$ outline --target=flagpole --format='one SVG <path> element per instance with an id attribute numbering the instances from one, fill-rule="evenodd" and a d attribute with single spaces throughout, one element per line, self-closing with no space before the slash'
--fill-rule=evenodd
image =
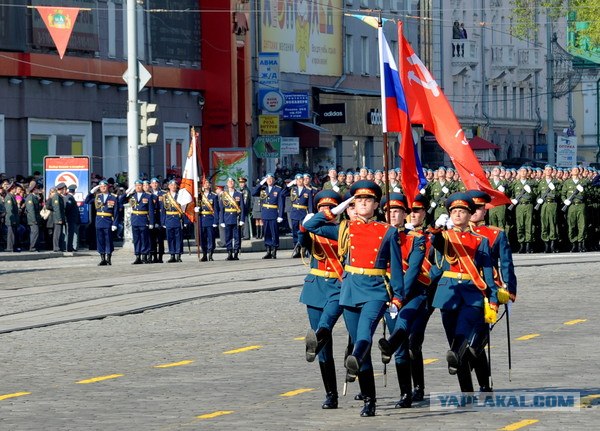
<path id="1" fill-rule="evenodd" d="M 197 218 L 194 231 L 195 235 L 195 239 L 197 250 L 197 258 L 200 263 L 200 235 L 202 219 L 202 202 L 199 198 L 200 191 L 200 187 L 197 186 L 199 175 L 196 175 L 197 178 L 194 179 L 195 183 L 195 190 L 196 192 L 194 197 L 196 206 L 201 207 L 197 214 Z M 194 151 L 195 159 L 196 166 L 198 166 L 198 156 L 196 134 L 195 129 L 193 126 L 191 130 L 192 137 L 192 141 L 195 146 Z"/>
<path id="2" fill-rule="evenodd" d="M 388 145 L 387 120 L 386 116 L 387 112 L 385 99 L 385 84 L 383 58 L 383 35 L 381 14 L 381 10 L 379 11 L 378 28 L 378 32 L 380 71 L 381 99 L 382 125 L 383 153 L 384 152 L 383 162 L 384 166 L 384 194 L 387 202 L 389 202 L 389 180 L 388 175 L 389 165 L 388 152 L 389 154 Z M 386 210 L 386 218 L 389 223 L 390 220 L 390 206 L 388 203 Z"/>

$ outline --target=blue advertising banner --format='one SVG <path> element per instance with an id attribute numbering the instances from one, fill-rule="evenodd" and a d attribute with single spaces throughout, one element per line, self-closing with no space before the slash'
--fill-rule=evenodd
<path id="1" fill-rule="evenodd" d="M 290 120 L 310 119 L 309 108 L 309 94 L 300 92 L 284 92 L 283 119 Z"/>
<path id="2" fill-rule="evenodd" d="M 66 184 L 67 188 L 72 185 L 77 185 L 74 196 L 79 206 L 81 224 L 86 224 L 90 222 L 89 207 L 82 204 L 90 189 L 90 160 L 88 156 L 46 156 L 44 159 L 44 173 L 46 198 L 48 198 L 50 188 L 62 182 Z"/>

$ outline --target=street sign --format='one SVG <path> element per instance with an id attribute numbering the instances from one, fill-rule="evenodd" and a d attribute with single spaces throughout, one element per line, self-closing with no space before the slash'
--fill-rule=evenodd
<path id="1" fill-rule="evenodd" d="M 139 76 L 138 85 L 138 92 L 141 91 L 148 82 L 150 80 L 151 76 L 150 72 L 145 68 L 141 62 L 138 62 L 138 72 Z M 127 83 L 128 83 L 128 69 L 127 69 L 122 76 L 123 80 Z"/>
<path id="2" fill-rule="evenodd" d="M 255 154 L 257 158 L 277 158 L 280 156 L 281 140 L 281 136 L 260 136 L 254 141 L 253 147 Z"/>

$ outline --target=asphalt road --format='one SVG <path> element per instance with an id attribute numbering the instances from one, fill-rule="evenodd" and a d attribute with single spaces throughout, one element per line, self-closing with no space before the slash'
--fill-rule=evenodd
<path id="1" fill-rule="evenodd" d="M 263 261 L 260 253 L 243 254 L 240 262 L 197 263 L 195 256 L 184 255 L 184 264 L 130 265 L 131 255 L 122 250 L 116 253 L 111 267 L 96 267 L 97 256 L 92 254 L 33 261 L 5 261 L 0 254 L 0 329 L 2 368 L 0 380 L 0 430 L 181 430 L 214 429 L 266 430 L 427 429 L 586 430 L 600 428 L 600 374 L 598 370 L 600 346 L 596 316 L 600 305 L 598 282 L 600 253 L 515 256 L 520 290 L 511 315 L 512 381 L 508 380 L 506 324 L 502 321 L 492 332 L 492 363 L 495 390 L 525 391 L 575 391 L 581 394 L 581 408 L 573 412 L 507 409 L 478 410 L 462 408 L 445 411 L 431 411 L 427 399 L 410 409 L 394 409 L 399 393 L 394 369 L 388 369 L 387 384 L 384 388 L 383 367 L 374 351 L 378 397 L 377 417 L 359 418 L 361 403 L 352 399 L 359 385 L 350 383 L 347 396 L 340 398 L 340 409 L 327 411 L 320 408 L 324 395 L 317 364 L 305 362 L 303 338 L 308 325 L 304 306 L 297 301 L 305 269 L 299 260 L 288 259 L 290 252 L 280 252 L 280 260 Z M 444 357 L 447 347 L 437 312 L 430 321 L 424 347 L 426 392 L 457 391 L 456 377 L 448 375 Z M 333 333 L 340 388 L 344 373 L 342 362 L 347 333 L 341 319 Z"/>

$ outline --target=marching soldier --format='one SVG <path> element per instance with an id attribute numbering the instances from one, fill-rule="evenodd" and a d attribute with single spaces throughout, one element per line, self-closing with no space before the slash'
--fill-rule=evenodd
<path id="1" fill-rule="evenodd" d="M 430 275 L 432 283 L 438 283 L 432 306 L 441 310 L 442 321 L 450 348 L 447 353 L 448 370 L 451 375 L 457 375 L 461 392 L 474 392 L 469 361 L 469 339 L 480 327 L 482 321 L 492 324 L 496 322 L 498 305 L 497 290 L 494 282 L 488 238 L 470 232 L 469 220 L 475 209 L 475 204 L 467 194 L 458 192 L 451 195 L 445 203 L 450 216 L 442 215 L 435 221 L 435 227 L 439 229 L 432 242 L 434 257 Z M 445 225 L 448 230 L 441 230 Z"/>
<path id="2" fill-rule="evenodd" d="M 326 393 L 326 399 L 322 405 L 322 409 L 336 409 L 338 405 L 338 392 L 331 334 L 334 326 L 342 313 L 342 309 L 339 303 L 340 290 L 343 268 L 339 258 L 337 241 L 306 232 L 304 228 L 300 227 L 299 240 L 302 247 L 310 251 L 310 271 L 304 280 L 304 284 L 300 297 L 300 302 L 306 305 L 311 329 L 307 332 L 306 341 L 306 358 L 308 362 L 313 362 L 318 355 L 321 374 Z M 332 190 L 323 190 L 315 196 L 317 211 L 322 212 L 329 211 L 341 202 L 340 195 Z"/>
<path id="3" fill-rule="evenodd" d="M 533 239 L 533 203 L 535 199 L 535 185 L 528 178 L 528 169 L 524 166 L 519 169 L 517 180 L 512 183 L 512 204 L 509 209 L 516 207 L 515 214 L 517 237 L 520 246 L 519 253 L 533 253 L 533 249 L 532 245 Z"/>
<path id="4" fill-rule="evenodd" d="M 264 179 L 252 190 L 252 196 L 260 196 L 261 206 L 261 217 L 263 221 L 264 236 L 264 243 L 268 253 L 262 259 L 276 259 L 277 253 L 279 246 L 279 236 L 278 225 L 283 221 L 284 203 L 284 194 L 281 188 L 275 185 L 275 179 L 273 174 L 268 173 Z M 308 182 L 310 183 L 310 177 Z"/>
<path id="5" fill-rule="evenodd" d="M 114 249 L 112 232 L 117 231 L 119 206 L 117 198 L 114 194 L 109 193 L 109 186 L 106 180 L 101 180 L 99 184 L 91 189 L 89 194 L 85 197 L 84 204 L 87 205 L 93 202 L 96 212 L 95 226 L 96 236 L 97 250 L 100 255 L 101 260 L 98 266 L 112 265 L 111 259 Z M 96 193 L 99 189 L 100 193 Z"/>
<path id="6" fill-rule="evenodd" d="M 312 191 L 305 188 L 302 175 L 298 173 L 295 178 L 295 183 L 291 181 L 285 194 L 289 194 L 291 205 L 290 214 L 292 233 L 294 247 L 291 258 L 299 258 L 301 253 L 298 234 L 301 223 L 305 216 L 309 213 L 313 213 L 313 195 Z M 332 186 L 339 190 L 337 184 Z M 332 171 L 330 169 L 330 176 Z"/>
<path id="7" fill-rule="evenodd" d="M 506 205 L 499 205 L 492 208 L 488 211 L 489 224 L 505 230 L 507 226 L 506 219 Z M 494 167 L 491 172 L 490 183 L 493 189 L 508 195 L 509 190 L 508 182 L 500 176 L 505 169 L 502 167 Z"/>
<path id="8" fill-rule="evenodd" d="M 136 258 L 132 264 L 136 264 L 149 263 L 148 256 L 150 252 L 150 244 L 149 231 L 154 228 L 155 220 L 154 201 L 151 195 L 143 191 L 143 182 L 137 179 L 134 183 L 134 190 L 130 189 L 125 196 L 129 201 L 132 210 L 131 217 L 131 225 L 133 237 L 134 251 Z"/>
<path id="9" fill-rule="evenodd" d="M 168 182 L 168 192 L 163 195 L 160 204 L 160 223 L 165 230 L 170 258 L 167 262 L 172 263 L 182 262 L 181 257 L 183 250 L 183 225 L 187 225 L 187 220 L 184 210 L 177 201 L 179 184 L 173 179 Z"/>
<path id="10" fill-rule="evenodd" d="M 447 214 L 445 203 L 448 196 L 453 192 L 452 187 L 452 183 L 447 180 L 446 177 L 447 170 L 443 166 L 437 169 L 438 179 L 431 184 L 429 192 L 430 207 L 428 211 L 429 214 L 433 213 L 433 219 L 438 219 L 443 214 Z"/>
<path id="11" fill-rule="evenodd" d="M 388 339 L 382 338 L 378 341 L 383 363 L 387 365 L 395 351 L 395 365 L 401 396 L 395 407 L 400 408 L 410 408 L 412 404 L 411 366 L 408 342 L 408 337 L 412 330 L 413 324 L 421 314 L 425 313 L 427 304 L 426 287 L 430 282 L 428 274 L 422 273 L 421 268 L 425 257 L 426 245 L 426 236 L 414 230 L 407 230 L 404 226 L 408 207 L 406 198 L 400 193 L 392 192 L 389 196 L 389 203 L 384 197 L 382 204 L 384 211 L 390 218 L 389 223 L 398 229 L 399 245 L 401 249 L 402 260 L 404 289 L 400 298 L 401 306 L 395 309 L 391 307 L 386 311 L 385 316 L 391 335 Z"/>
<path id="12" fill-rule="evenodd" d="M 329 211 L 317 214 L 303 224 L 307 231 L 334 240 L 338 241 L 339 255 L 344 257 L 345 264 L 339 303 L 343 308 L 344 319 L 353 345 L 352 353 L 346 358 L 347 381 L 354 381 L 358 376 L 361 393 L 365 402 L 360 414 L 363 417 L 374 416 L 376 411 L 376 391 L 371 356 L 372 338 L 378 323 L 384 313 L 388 303 L 400 307 L 403 290 L 402 261 L 400 249 L 397 245 L 398 237 L 397 230 L 390 225 L 372 220 L 382 195 L 381 188 L 371 181 L 360 181 L 354 183 L 350 190 L 352 197 Z M 329 223 L 345 210 L 353 200 L 357 214 L 357 219 L 344 225 L 334 226 Z M 389 266 L 392 279 L 387 280 L 387 270 Z"/>
<path id="13" fill-rule="evenodd" d="M 202 186 L 201 201 L 199 206 L 195 208 L 195 212 L 200 214 L 201 231 L 200 236 L 202 252 L 203 254 L 201 260 L 202 262 L 209 261 L 213 261 L 213 255 L 215 247 L 215 240 L 214 231 L 217 226 L 218 218 L 220 213 L 219 200 L 217 194 L 211 191 L 211 185 L 209 180 L 205 179 Z"/>
<path id="14" fill-rule="evenodd" d="M 550 165 L 546 165 L 544 169 L 544 178 L 538 183 L 537 194 L 538 196 L 535 208 L 536 210 L 541 207 L 540 219 L 541 225 L 541 238 L 545 246 L 545 253 L 558 252 L 558 248 L 555 242 L 558 240 L 557 229 L 557 214 L 558 208 L 557 203 L 560 196 L 559 184 L 552 176 L 554 168 Z"/>
<path id="15" fill-rule="evenodd" d="M 163 256 L 165 252 L 165 247 L 164 242 L 166 235 L 163 225 L 159 223 L 160 224 L 155 224 L 155 228 L 150 232 L 152 259 L 151 258 L 152 263 L 163 263 Z M 161 220 L 160 210 L 163 203 L 165 192 L 161 189 L 161 185 L 157 178 L 152 178 L 150 182 L 150 190 L 147 192 L 152 194 L 154 198 L 155 212 L 155 220 Z"/>
<path id="16" fill-rule="evenodd" d="M 228 255 L 226 260 L 239 260 L 238 256 L 240 248 L 240 231 L 239 227 L 245 224 L 244 220 L 246 215 L 246 209 L 244 205 L 242 194 L 235 189 L 235 183 L 234 179 L 230 177 L 226 182 L 227 186 L 221 194 L 219 203 L 220 209 L 220 221 L 221 227 L 225 229 L 225 239 Z"/>
<path id="17" fill-rule="evenodd" d="M 586 195 L 584 182 L 580 179 L 580 171 L 578 167 L 571 168 L 571 177 L 564 181 L 562 189 L 562 198 L 564 205 L 562 211 L 567 213 L 568 238 L 572 245 L 571 252 L 583 252 L 587 251 L 585 247 L 585 230 L 586 224 L 585 215 Z"/>
<path id="18" fill-rule="evenodd" d="M 25 199 L 25 209 L 27 221 L 29 228 L 29 252 L 37 251 L 37 245 L 39 237 L 39 227 L 42 223 L 43 220 L 40 214 L 41 207 L 39 198 L 36 192 L 37 184 L 35 181 L 31 181 L 27 189 L 27 195 Z"/>

